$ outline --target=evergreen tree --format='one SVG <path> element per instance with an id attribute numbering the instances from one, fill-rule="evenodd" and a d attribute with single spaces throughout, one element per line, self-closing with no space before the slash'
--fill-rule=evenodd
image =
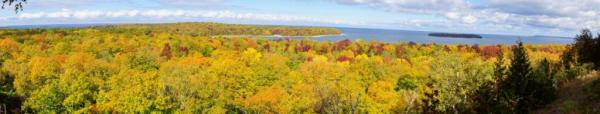
<path id="1" fill-rule="evenodd" d="M 528 113 L 529 111 L 547 103 L 553 100 L 555 95 L 555 87 L 550 75 L 549 65 L 549 61 L 541 62 L 542 66 L 540 71 L 545 73 L 533 73 L 530 64 L 527 53 L 521 41 L 519 41 L 517 46 L 513 50 L 513 56 L 509 70 L 508 76 L 507 76 L 505 81 L 501 82 L 502 86 L 501 85 L 500 93 L 506 96 L 506 101 L 510 104 L 515 104 L 512 106 L 516 112 L 521 113 Z"/>
<path id="2" fill-rule="evenodd" d="M 526 51 L 522 43 L 519 40 L 517 47 L 513 48 L 513 55 L 511 63 L 509 68 L 509 72 L 505 82 L 502 83 L 502 88 L 504 92 L 508 95 L 508 102 L 511 102 L 517 105 L 514 106 L 519 113 L 527 113 L 529 109 L 528 109 L 527 105 L 529 104 L 529 99 L 525 98 L 530 94 L 530 88 L 526 86 L 530 80 L 531 71 L 530 64 Z"/>
<path id="3" fill-rule="evenodd" d="M 474 103 L 474 111 L 481 113 L 509 113 L 510 111 L 509 105 L 505 102 L 503 92 L 500 86 L 504 81 L 506 73 L 506 67 L 503 65 L 504 61 L 503 53 L 499 50 L 497 61 L 494 67 L 494 81 L 488 81 L 484 83 L 474 92 L 474 96 L 472 96 Z"/>
<path id="4" fill-rule="evenodd" d="M 572 49 L 577 53 L 578 57 L 577 59 L 579 63 L 595 63 L 596 60 L 599 55 L 595 53 L 598 49 L 598 44 L 593 37 L 592 33 L 587 29 L 583 29 L 585 30 L 582 30 L 581 34 L 576 36 L 576 41 Z M 598 68 L 596 64 L 594 67 L 594 68 Z"/>
<path id="5" fill-rule="evenodd" d="M 560 61 L 561 60 L 562 67 L 566 69 L 567 70 L 571 69 L 573 65 L 577 65 L 577 60 L 575 60 L 577 56 L 574 50 L 573 49 L 574 46 L 572 45 L 567 45 L 567 49 L 562 53 L 561 57 Z"/>
<path id="6" fill-rule="evenodd" d="M 495 81 L 493 91 L 493 98 L 494 102 L 493 107 L 494 108 L 493 112 L 496 113 L 506 113 L 511 110 L 509 102 L 506 102 L 506 96 L 507 96 L 502 87 L 502 84 L 507 83 L 505 82 L 506 78 L 507 72 L 506 66 L 504 66 L 504 55 L 502 51 L 500 51 L 498 55 L 498 60 L 495 65 L 495 69 L 494 74 Z"/>
<path id="7" fill-rule="evenodd" d="M 588 52 L 592 58 L 592 62 L 594 63 L 594 67 L 595 69 L 599 69 L 600 67 L 600 34 L 598 34 L 594 40 L 592 48 L 593 48 L 592 52 Z"/>
<path id="8" fill-rule="evenodd" d="M 532 99 L 534 99 L 534 101 L 532 105 L 534 108 L 548 103 L 556 98 L 556 87 L 555 82 L 553 77 L 554 75 L 554 70 L 550 63 L 547 59 L 543 59 L 539 64 L 532 78 L 533 78 L 533 83 L 530 83 L 534 90 L 530 91 L 532 92 Z"/>

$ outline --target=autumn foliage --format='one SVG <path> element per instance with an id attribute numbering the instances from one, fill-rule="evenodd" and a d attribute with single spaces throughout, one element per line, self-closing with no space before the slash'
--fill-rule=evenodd
<path id="1" fill-rule="evenodd" d="M 268 113 L 410 113 L 433 112 L 460 112 L 474 107 L 468 96 L 488 80 L 492 79 L 494 66 L 499 51 L 510 52 L 509 46 L 483 45 L 445 45 L 431 44 L 370 42 L 345 40 L 335 42 L 291 39 L 283 40 L 275 40 L 264 38 L 230 38 L 214 36 L 232 34 L 267 34 L 302 35 L 327 34 L 334 30 L 323 28 L 300 28 L 226 25 L 210 23 L 194 24 L 181 23 L 172 25 L 122 25 L 110 27 L 102 27 L 65 29 L 0 30 L 0 61 L 2 66 L 0 70 L 0 81 L 9 82 L 6 87 L 2 86 L 2 95 L 12 96 L 16 106 L 10 107 L 25 113 Z M 546 58 L 554 63 L 559 61 L 559 53 L 566 48 L 562 45 L 525 45 L 526 49 L 544 48 L 552 51 L 529 51 L 531 61 L 538 61 Z M 10 101 L 2 99 L 0 105 Z"/>

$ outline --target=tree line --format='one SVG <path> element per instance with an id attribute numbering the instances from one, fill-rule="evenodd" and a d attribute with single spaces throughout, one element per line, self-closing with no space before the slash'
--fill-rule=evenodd
<path id="1" fill-rule="evenodd" d="M 144 34 L 152 35 L 155 33 L 185 34 L 192 36 L 206 36 L 210 37 L 221 36 L 236 36 L 240 37 L 267 36 L 273 35 L 290 36 L 305 36 L 307 37 L 321 35 L 338 35 L 342 33 L 339 29 L 327 27 L 315 27 L 303 26 L 305 27 L 297 26 L 279 26 L 257 25 L 226 24 L 221 23 L 203 22 L 186 22 L 184 23 L 178 23 L 156 24 L 127 24 L 117 25 L 97 26 L 96 29 L 100 29 L 118 32 L 126 32 L 137 31 L 144 32 Z"/>

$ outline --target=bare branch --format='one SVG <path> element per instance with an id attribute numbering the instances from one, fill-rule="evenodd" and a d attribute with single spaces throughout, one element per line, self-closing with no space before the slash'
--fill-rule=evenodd
<path id="1" fill-rule="evenodd" d="M 15 13 L 18 13 L 19 11 L 23 11 L 23 4 L 26 4 L 27 2 L 27 0 L 2 0 L 2 4 L 1 9 L 3 9 L 7 7 L 14 6 Z"/>

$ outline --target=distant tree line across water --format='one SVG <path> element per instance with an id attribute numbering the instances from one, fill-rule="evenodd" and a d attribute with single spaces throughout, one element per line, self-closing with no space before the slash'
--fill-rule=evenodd
<path id="1" fill-rule="evenodd" d="M 260 36 L 278 35 L 283 36 L 306 36 L 329 35 L 338 35 L 343 33 L 338 28 L 324 27 L 308 27 L 310 26 L 302 27 L 298 26 L 294 27 L 290 26 L 280 26 L 258 25 L 225 24 L 220 23 L 202 22 L 187 22 L 185 23 L 154 24 L 126 24 L 118 25 L 98 26 L 97 29 L 107 29 L 125 32 L 137 31 L 144 32 L 150 34 L 154 32 L 160 33 L 164 33 L 166 32 L 174 34 L 186 34 L 192 36 L 218 36 L 237 35 Z"/>

